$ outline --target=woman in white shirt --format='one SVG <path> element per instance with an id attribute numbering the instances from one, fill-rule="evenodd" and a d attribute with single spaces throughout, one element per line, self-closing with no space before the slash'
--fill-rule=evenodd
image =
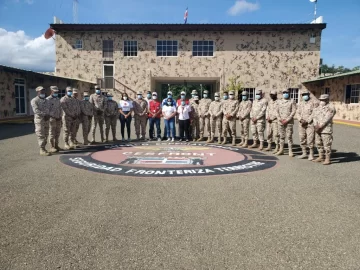
<path id="1" fill-rule="evenodd" d="M 164 122 L 166 129 L 167 134 L 166 135 L 168 139 L 166 140 L 169 141 L 174 141 L 175 137 L 175 123 L 176 109 L 173 105 L 173 101 L 172 98 L 168 98 L 166 104 L 165 103 L 162 109 L 162 113 L 164 118 Z M 172 136 L 170 138 L 170 131 Z"/>
<path id="2" fill-rule="evenodd" d="M 179 125 L 180 135 L 179 133 L 180 141 L 181 141 L 184 139 L 188 142 L 190 138 L 189 133 L 190 122 L 191 110 L 191 106 L 186 104 L 186 101 L 182 99 L 180 107 L 179 105 L 177 109 Z"/>
<path id="3" fill-rule="evenodd" d="M 122 100 L 119 101 L 118 107 L 120 115 L 119 118 L 121 126 L 121 129 L 122 141 L 125 141 L 124 130 L 125 132 L 125 126 L 126 126 L 128 138 L 128 141 L 130 141 L 131 130 L 130 129 L 132 119 L 132 115 L 131 114 L 133 110 L 133 104 L 131 100 L 129 100 L 128 96 L 125 92 L 122 97 Z"/>

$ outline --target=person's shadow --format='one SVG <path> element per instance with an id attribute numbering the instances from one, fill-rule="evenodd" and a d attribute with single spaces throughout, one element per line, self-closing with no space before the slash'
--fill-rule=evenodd
<path id="1" fill-rule="evenodd" d="M 353 152 L 338 152 L 335 150 L 333 150 L 332 153 L 331 158 L 331 162 L 335 164 L 338 163 L 344 163 L 360 161 L 360 157 L 357 153 Z"/>

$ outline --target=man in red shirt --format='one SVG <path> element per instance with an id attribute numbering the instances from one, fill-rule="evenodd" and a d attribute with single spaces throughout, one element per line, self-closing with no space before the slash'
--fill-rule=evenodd
<path id="1" fill-rule="evenodd" d="M 160 125 L 161 113 L 162 109 L 161 108 L 161 104 L 157 99 L 157 93 L 153 91 L 152 96 L 152 100 L 149 101 L 148 117 L 149 121 L 149 134 L 150 140 L 156 139 L 154 137 L 154 123 L 156 126 L 157 136 L 157 140 L 161 142 L 161 132 Z"/>

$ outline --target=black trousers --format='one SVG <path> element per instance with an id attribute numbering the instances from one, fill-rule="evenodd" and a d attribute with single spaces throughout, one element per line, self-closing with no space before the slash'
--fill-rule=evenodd
<path id="1" fill-rule="evenodd" d="M 130 128 L 132 119 L 132 116 L 130 115 L 126 118 L 121 114 L 120 113 L 120 118 L 119 116 L 121 127 L 121 134 L 123 139 L 124 137 L 125 126 L 126 126 L 128 138 L 130 138 L 130 134 L 131 132 Z M 126 114 L 129 112 L 123 112 Z"/>
<path id="2" fill-rule="evenodd" d="M 189 135 L 190 119 L 186 119 L 188 120 L 179 120 L 179 129 L 180 133 L 179 135 L 180 139 L 184 138 L 186 139 L 190 139 Z"/>

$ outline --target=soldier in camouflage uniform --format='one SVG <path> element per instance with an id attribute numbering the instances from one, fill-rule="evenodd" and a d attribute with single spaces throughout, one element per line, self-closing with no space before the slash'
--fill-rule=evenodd
<path id="1" fill-rule="evenodd" d="M 306 147 L 309 146 L 309 155 L 308 160 L 313 160 L 314 158 L 313 153 L 314 155 L 314 145 L 315 135 L 313 121 L 311 117 L 313 110 L 319 105 L 318 101 L 310 97 L 310 93 L 307 89 L 302 92 L 302 100 L 298 106 L 297 113 L 297 117 L 299 121 L 299 131 L 300 145 L 302 149 L 302 155 L 298 158 L 302 159 L 307 157 L 307 151 Z"/>
<path id="2" fill-rule="evenodd" d="M 324 94 L 319 97 L 320 102 L 319 106 L 314 109 L 311 117 L 313 121 L 315 129 L 315 142 L 319 153 L 319 157 L 313 161 L 320 162 L 324 161 L 322 165 L 327 165 L 331 164 L 330 157 L 331 159 L 331 150 L 333 139 L 333 117 L 335 116 L 336 112 L 335 108 L 329 102 L 329 95 Z M 325 162 L 324 159 L 324 151 L 325 153 Z"/>
<path id="3" fill-rule="evenodd" d="M 51 149 L 50 150 L 51 154 L 59 151 L 62 150 L 59 146 L 59 139 L 61 131 L 62 125 L 62 114 L 63 114 L 60 102 L 60 100 L 58 97 L 58 87 L 56 86 L 50 86 L 51 94 L 47 99 L 49 101 L 50 107 L 50 120 L 49 124 L 50 128 L 50 133 L 49 133 Z"/>
<path id="4" fill-rule="evenodd" d="M 93 104 L 89 102 L 90 97 L 88 92 L 84 92 L 84 99 L 80 102 L 81 114 L 81 119 L 82 129 L 83 133 L 84 145 L 88 145 L 89 144 L 88 137 L 90 131 L 92 119 L 94 114 L 94 106 Z"/>
<path id="5" fill-rule="evenodd" d="M 74 141 L 76 129 L 76 123 L 79 113 L 80 110 L 78 102 L 72 97 L 73 93 L 73 91 L 71 87 L 67 87 L 66 90 L 67 94 L 63 97 L 62 97 L 60 101 L 63 112 L 64 112 L 63 117 L 64 135 L 65 149 L 67 150 L 76 148 L 76 145 Z"/>
<path id="6" fill-rule="evenodd" d="M 51 155 L 45 148 L 47 141 L 49 133 L 50 108 L 50 103 L 45 97 L 45 90 L 42 86 L 36 87 L 37 96 L 31 100 L 31 104 L 34 114 L 35 133 L 36 133 L 38 139 L 38 143 L 40 147 L 40 155 L 47 156 Z"/>
<path id="7" fill-rule="evenodd" d="M 105 129 L 106 142 L 108 142 L 110 127 L 112 132 L 113 141 L 116 141 L 116 128 L 117 120 L 119 115 L 118 108 L 118 103 L 113 100 L 113 96 L 109 93 L 108 92 L 107 99 L 107 104 L 105 112 L 105 119 L 106 131 Z"/>
<path id="8" fill-rule="evenodd" d="M 198 94 L 197 90 L 193 89 L 195 90 L 192 90 L 191 95 L 193 97 L 189 99 L 189 104 L 192 105 L 190 104 L 194 101 L 194 97 L 197 96 L 198 96 Z"/>
<path id="9" fill-rule="evenodd" d="M 296 105 L 294 100 L 290 99 L 290 95 L 289 90 L 283 90 L 283 99 L 278 100 L 277 115 L 278 122 L 279 126 L 280 144 L 280 148 L 276 155 L 281 155 L 284 153 L 285 137 L 287 137 L 289 150 L 288 156 L 293 157 L 294 155 L 292 150 L 293 142 L 293 132 L 294 118 L 296 111 Z"/>
<path id="10" fill-rule="evenodd" d="M 222 128 L 223 136 L 223 140 L 221 144 L 226 144 L 227 140 L 227 133 L 228 129 L 230 129 L 232 140 L 232 145 L 235 146 L 236 138 L 236 117 L 238 110 L 238 100 L 235 99 L 235 94 L 234 90 L 229 92 L 229 97 L 230 99 L 225 100 L 222 105 L 223 119 Z"/>
<path id="11" fill-rule="evenodd" d="M 77 135 L 79 128 L 81 120 L 81 114 L 80 103 L 78 89 L 74 88 L 73 89 L 73 98 L 77 101 L 79 109 L 79 113 L 77 118 L 75 126 L 75 131 L 74 142 L 77 146 L 79 143 L 77 140 Z"/>
<path id="12" fill-rule="evenodd" d="M 207 142 L 211 141 L 211 137 L 210 122 L 209 111 L 210 103 L 212 102 L 210 98 L 208 98 L 208 94 L 209 94 L 208 90 L 204 90 L 203 95 L 203 99 L 200 100 L 199 105 L 199 114 L 200 138 L 196 141 L 202 141 L 204 138 L 204 130 L 206 129 L 208 133 L 208 138 Z"/>
<path id="13" fill-rule="evenodd" d="M 258 147 L 257 141 L 259 140 L 260 142 L 259 150 L 262 150 L 264 145 L 264 141 L 265 121 L 265 117 L 267 106 L 267 100 L 263 98 L 263 95 L 262 90 L 256 90 L 255 95 L 255 99 L 253 102 L 251 111 L 250 115 L 251 121 L 250 120 L 253 140 L 253 144 L 248 148 L 254 148 Z"/>
<path id="14" fill-rule="evenodd" d="M 240 103 L 238 112 L 237 117 L 239 119 L 240 127 L 240 131 L 241 141 L 238 145 L 238 146 L 243 147 L 248 147 L 249 131 L 250 118 L 250 114 L 252 107 L 252 101 L 248 99 L 248 94 L 250 94 L 246 91 L 242 91 L 242 102 Z"/>
<path id="15" fill-rule="evenodd" d="M 141 90 L 140 92 L 139 90 L 137 93 L 137 97 L 138 98 L 133 101 L 135 124 L 135 130 L 138 141 L 140 138 L 140 132 L 141 134 L 141 139 L 145 141 L 147 119 L 148 105 L 147 101 L 143 99 Z"/>
<path id="16" fill-rule="evenodd" d="M 104 124 L 104 111 L 105 113 L 107 103 L 106 102 L 106 97 L 101 94 L 101 91 L 99 86 L 95 86 L 95 94 L 90 95 L 90 103 L 93 104 L 94 108 L 94 117 L 91 128 L 92 138 L 91 144 L 95 143 L 95 138 L 96 126 L 99 125 L 101 140 L 101 142 L 104 142 L 104 132 L 103 128 Z"/>
<path id="17" fill-rule="evenodd" d="M 274 154 L 278 152 L 279 150 L 279 133 L 278 129 L 277 110 L 278 103 L 277 98 L 277 91 L 275 90 L 271 90 L 270 93 L 270 100 L 268 104 L 266 112 L 267 130 L 267 141 L 268 145 L 265 151 L 271 151 L 272 147 L 272 143 L 274 140 L 275 144 L 275 149 L 273 152 Z"/>
<path id="18" fill-rule="evenodd" d="M 190 105 L 192 109 L 191 122 L 191 136 L 194 142 L 195 141 L 199 138 L 200 131 L 199 128 L 199 97 L 196 95 L 195 95 L 190 104 Z"/>
<path id="19" fill-rule="evenodd" d="M 209 143 L 213 143 L 214 141 L 215 131 L 217 127 L 218 135 L 218 143 L 221 143 L 222 123 L 223 117 L 222 108 L 222 104 L 223 104 L 220 100 L 220 95 L 217 91 L 215 94 L 214 101 L 211 102 L 209 109 L 210 119 L 211 133 L 211 137 Z"/>

